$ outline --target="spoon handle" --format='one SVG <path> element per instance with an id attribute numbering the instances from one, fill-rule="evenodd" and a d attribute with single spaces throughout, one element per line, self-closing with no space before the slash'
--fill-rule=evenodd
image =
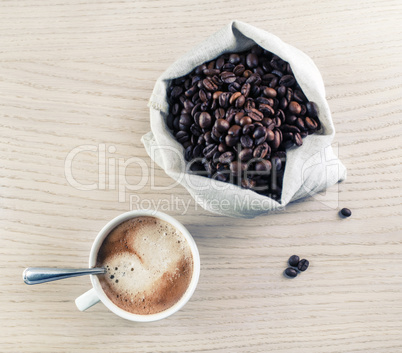
<path id="1" fill-rule="evenodd" d="M 29 267 L 24 270 L 23 275 L 23 279 L 26 284 L 31 285 L 43 283 L 57 280 L 72 277 L 87 275 L 91 274 L 93 275 L 98 274 L 102 274 L 106 272 L 105 268 L 74 269 L 61 269 L 55 268 L 33 267 Z"/>

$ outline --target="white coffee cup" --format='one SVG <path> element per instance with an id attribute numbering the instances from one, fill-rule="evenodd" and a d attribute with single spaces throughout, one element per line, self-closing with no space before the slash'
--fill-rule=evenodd
<path id="1" fill-rule="evenodd" d="M 179 310 L 188 302 L 195 290 L 198 283 L 200 272 L 200 259 L 197 246 L 191 235 L 185 227 L 175 219 L 168 215 L 158 211 L 148 210 L 134 210 L 120 215 L 115 218 L 105 225 L 95 239 L 90 252 L 89 263 L 90 268 L 95 267 L 97 259 L 98 252 L 104 240 L 113 229 L 120 224 L 130 219 L 142 216 L 149 216 L 157 218 L 169 223 L 181 233 L 187 241 L 191 249 L 193 260 L 193 271 L 190 283 L 186 291 L 179 301 L 169 308 L 159 313 L 146 315 L 133 314 L 122 309 L 113 303 L 106 295 L 102 288 L 97 275 L 90 275 L 93 288 L 83 294 L 75 300 L 76 305 L 80 311 L 86 310 L 100 301 L 110 310 L 117 315 L 125 319 L 138 322 L 149 322 L 159 320 L 167 317 L 173 314 Z"/>

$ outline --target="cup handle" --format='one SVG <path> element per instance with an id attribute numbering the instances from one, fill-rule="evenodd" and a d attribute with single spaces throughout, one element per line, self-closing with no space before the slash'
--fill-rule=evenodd
<path id="1" fill-rule="evenodd" d="M 93 288 L 76 298 L 75 303 L 77 307 L 80 311 L 84 311 L 96 304 L 100 301 L 95 289 Z"/>

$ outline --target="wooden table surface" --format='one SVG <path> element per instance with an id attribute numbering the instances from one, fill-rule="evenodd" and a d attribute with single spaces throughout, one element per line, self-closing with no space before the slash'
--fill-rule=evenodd
<path id="1" fill-rule="evenodd" d="M 0 245 L 0 352 L 296 352 L 402 352 L 402 271 L 401 190 L 402 4 L 399 0 L 367 1 L 199 1 L 6 1 L 0 1 L 1 230 Z M 182 54 L 234 19 L 238 19 L 271 32 L 310 55 L 322 73 L 336 130 L 334 147 L 348 170 L 348 179 L 330 189 L 337 201 L 328 204 L 319 197 L 312 197 L 290 205 L 283 211 L 249 220 L 227 218 L 208 213 L 196 205 L 182 186 L 160 190 L 156 187 L 171 185 L 171 180 L 159 167 L 154 170 L 154 186 L 149 179 L 139 191 L 126 190 L 126 200 L 119 199 L 119 181 L 112 167 L 138 156 L 151 168 L 151 163 L 139 139 L 150 129 L 147 103 L 157 77 Z M 35 286 L 24 285 L 20 276 L 24 268 L 30 266 L 86 267 L 92 240 L 107 221 L 131 208 L 159 206 L 186 225 L 198 244 L 202 265 L 199 285 L 190 302 L 179 312 L 167 319 L 152 323 L 133 323 L 117 317 L 100 304 L 83 313 L 76 309 L 74 299 L 90 287 L 89 278 L 84 277 Z M 310 269 L 292 281 L 282 276 L 288 257 L 293 254 L 310 259 Z M 80 190 L 72 184 L 64 163 L 79 147 L 88 150 L 76 154 L 71 167 L 73 178 L 80 184 L 95 184 L 93 190 Z M 125 172 L 127 183 L 138 184 L 142 177 L 139 165 L 131 164 Z M 350 219 L 340 219 L 336 212 L 343 207 L 350 207 L 354 213 Z"/>

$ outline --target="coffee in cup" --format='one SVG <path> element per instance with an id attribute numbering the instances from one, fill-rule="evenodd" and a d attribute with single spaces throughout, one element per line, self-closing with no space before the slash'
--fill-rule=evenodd
<path id="1" fill-rule="evenodd" d="M 169 223 L 159 218 L 151 216 L 139 216 L 125 221 L 113 229 L 102 242 L 97 255 L 96 267 L 106 267 L 107 273 L 98 276 L 101 287 L 108 298 L 117 306 L 125 311 L 139 315 L 150 315 L 160 313 L 174 306 L 183 296 L 190 285 L 193 275 L 194 262 L 190 245 L 187 240 L 179 230 Z"/>

